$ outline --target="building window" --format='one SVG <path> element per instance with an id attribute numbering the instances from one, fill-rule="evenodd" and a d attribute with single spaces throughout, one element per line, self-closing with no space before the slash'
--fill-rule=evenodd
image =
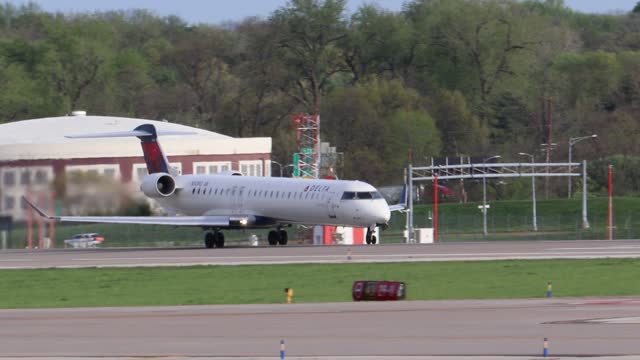
<path id="1" fill-rule="evenodd" d="M 15 205 L 15 200 L 14 198 L 10 196 L 6 196 L 5 198 L 4 205 L 5 210 L 10 210 L 14 209 Z"/>
<path id="2" fill-rule="evenodd" d="M 206 167 L 204 166 L 197 166 L 196 169 L 196 174 L 206 174 Z"/>
<path id="3" fill-rule="evenodd" d="M 216 165 L 213 165 L 209 166 L 209 172 L 210 174 L 214 174 L 218 173 L 218 166 Z"/>
<path id="4" fill-rule="evenodd" d="M 108 168 L 104 170 L 104 176 L 110 179 L 115 179 L 115 169 L 108 169 Z"/>
<path id="5" fill-rule="evenodd" d="M 140 167 L 136 169 L 136 174 L 139 182 L 141 182 L 144 177 L 148 175 L 148 173 L 146 167 Z"/>
<path id="6" fill-rule="evenodd" d="M 47 172 L 46 172 L 42 170 L 37 170 L 35 176 L 35 182 L 38 184 L 46 184 L 47 182 Z"/>
<path id="7" fill-rule="evenodd" d="M 21 185 L 30 185 L 31 181 L 30 171 L 26 170 L 21 173 L 20 180 Z"/>
<path id="8" fill-rule="evenodd" d="M 15 172 L 7 172 L 4 174 L 4 178 L 3 181 L 5 186 L 11 186 L 15 185 L 16 180 L 15 177 Z"/>

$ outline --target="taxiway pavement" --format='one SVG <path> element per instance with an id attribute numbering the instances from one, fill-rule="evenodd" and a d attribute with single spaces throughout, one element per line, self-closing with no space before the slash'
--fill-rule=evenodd
<path id="1" fill-rule="evenodd" d="M 3 357 L 277 357 L 281 339 L 285 341 L 287 354 L 292 358 L 305 357 L 334 358 L 348 356 L 492 356 L 541 357 L 543 349 L 543 339 L 548 338 L 549 354 L 553 356 L 601 356 L 640 355 L 640 298 L 603 298 L 452 301 L 427 301 L 270 305 L 96 308 L 18 310 L 0 310 L 0 347 Z"/>
<path id="2" fill-rule="evenodd" d="M 232 247 L 217 249 L 191 248 L 109 248 L 85 249 L 19 250 L 0 251 L 0 269 L 33 268 L 47 268 L 54 267 L 67 268 L 90 267 L 173 266 L 208 265 L 238 265 L 261 264 L 307 263 L 375 262 L 441 261 L 468 260 L 531 259 L 620 258 L 640 258 L 640 240 L 617 240 L 615 241 L 551 241 L 485 242 L 422 244 L 387 244 L 371 246 L 360 245 L 356 246 L 340 245 L 336 246 Z"/>

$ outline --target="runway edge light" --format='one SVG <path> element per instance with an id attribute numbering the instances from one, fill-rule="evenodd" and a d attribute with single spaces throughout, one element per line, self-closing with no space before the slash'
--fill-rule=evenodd
<path id="1" fill-rule="evenodd" d="M 553 296 L 552 289 L 552 283 L 550 282 L 548 282 L 547 286 L 547 290 L 546 297 L 549 298 Z"/>
<path id="2" fill-rule="evenodd" d="M 283 339 L 280 342 L 280 359 L 285 359 L 285 343 Z"/>

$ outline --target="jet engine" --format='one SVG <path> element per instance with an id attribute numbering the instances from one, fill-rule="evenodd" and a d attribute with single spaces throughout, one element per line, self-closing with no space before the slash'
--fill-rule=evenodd
<path id="1" fill-rule="evenodd" d="M 170 175 L 166 173 L 155 173 L 146 176 L 143 180 L 140 188 L 143 193 L 147 196 L 152 198 L 165 197 L 171 196 L 175 191 L 176 186 L 174 178 Z"/>

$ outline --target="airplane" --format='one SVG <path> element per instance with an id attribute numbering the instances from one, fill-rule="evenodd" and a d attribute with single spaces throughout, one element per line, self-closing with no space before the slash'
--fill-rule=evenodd
<path id="1" fill-rule="evenodd" d="M 361 181 L 245 176 L 234 170 L 211 175 L 180 175 L 176 168 L 172 168 L 157 139 L 159 135 L 186 135 L 192 132 L 158 131 L 153 124 L 143 124 L 130 131 L 66 136 L 71 138 L 136 137 L 140 139 L 144 157 L 149 174 L 143 178 L 140 188 L 143 194 L 159 203 L 169 216 L 50 216 L 23 197 L 26 202 L 41 216 L 48 219 L 63 222 L 146 224 L 201 227 L 205 230 L 204 243 L 206 248 L 224 248 L 224 229 L 276 228 L 268 233 L 268 245 L 287 245 L 288 235 L 284 228 L 297 224 L 316 224 L 359 227 L 367 227 L 365 239 L 367 244 L 375 244 L 377 240 L 374 234 L 376 227 L 387 228 L 391 210 L 403 210 L 405 203 L 390 206 L 377 190 L 370 184 Z"/>

